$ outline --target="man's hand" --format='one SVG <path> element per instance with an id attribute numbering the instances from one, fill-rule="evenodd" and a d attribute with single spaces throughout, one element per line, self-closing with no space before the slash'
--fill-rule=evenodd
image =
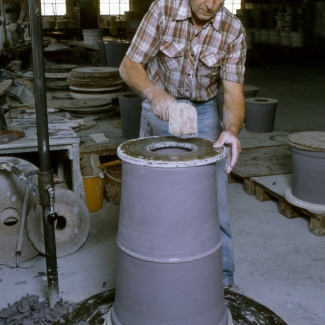
<path id="1" fill-rule="evenodd" d="M 157 87 L 154 87 L 154 89 L 150 88 L 145 91 L 145 95 L 150 101 L 152 108 L 153 113 L 159 118 L 165 121 L 169 121 L 168 110 L 169 106 L 178 102 L 170 95 L 165 91 Z"/>
<path id="2" fill-rule="evenodd" d="M 223 131 L 218 140 L 213 146 L 213 147 L 217 148 L 223 146 L 221 145 L 225 145 L 226 149 L 226 164 L 225 171 L 228 175 L 229 174 L 235 165 L 236 163 L 241 150 L 241 147 L 240 142 L 238 137 L 230 131 Z"/>

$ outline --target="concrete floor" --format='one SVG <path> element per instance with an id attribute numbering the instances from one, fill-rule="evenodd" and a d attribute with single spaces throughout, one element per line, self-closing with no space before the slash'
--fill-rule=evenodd
<path id="1" fill-rule="evenodd" d="M 325 236 L 317 237 L 308 231 L 308 219 L 300 218 L 290 220 L 278 213 L 278 205 L 276 201 L 260 202 L 245 193 L 242 184 L 229 184 L 229 196 L 236 268 L 235 279 L 236 284 L 243 288 L 246 295 L 270 308 L 290 325 L 318 325 L 325 324 L 324 296 L 325 288 L 325 260 L 324 256 Z M 281 58 L 277 60 L 269 57 L 258 60 L 250 60 L 247 65 L 246 83 L 260 87 L 259 96 L 279 99 L 275 129 L 291 132 L 313 130 L 325 131 L 325 66 L 321 59 L 304 57 Z M 60 294 L 65 301 L 78 302 L 92 295 L 114 287 L 116 252 L 115 237 L 117 233 L 119 206 L 104 202 L 102 210 L 91 214 L 91 231 L 86 244 L 77 252 L 69 256 L 58 259 Z M 23 263 L 20 268 L 0 265 L 0 309 L 30 293 L 46 297 L 47 289 L 45 258 L 40 255 L 31 260 Z"/>

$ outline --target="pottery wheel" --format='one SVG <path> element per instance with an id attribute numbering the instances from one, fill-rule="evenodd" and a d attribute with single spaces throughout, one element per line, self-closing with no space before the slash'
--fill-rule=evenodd
<path id="1" fill-rule="evenodd" d="M 88 209 L 79 196 L 67 189 L 55 189 L 55 211 L 59 217 L 55 225 L 55 235 L 56 241 L 57 257 L 63 257 L 71 254 L 77 251 L 85 242 L 88 236 L 90 228 L 90 221 Z M 27 225 L 27 232 L 30 240 L 36 249 L 43 254 L 45 254 L 42 208 L 38 203 L 28 212 Z"/>
<path id="2" fill-rule="evenodd" d="M 312 131 L 308 132 L 299 132 L 291 134 L 288 136 L 287 140 L 290 145 L 299 149 L 310 151 L 325 152 L 325 132 Z"/>
<path id="3" fill-rule="evenodd" d="M 0 264 L 16 264 L 16 252 L 17 244 L 21 221 L 21 217 L 23 205 L 25 189 L 25 184 L 15 175 L 11 172 L 0 170 L 0 198 L 1 196 L 0 205 Z M 30 242 L 27 235 L 26 226 L 24 230 L 21 255 L 19 261 L 22 262 L 29 260 L 38 255 L 39 252 L 36 250 Z M 8 157 L 0 157 L 0 164 L 11 162 L 21 171 L 25 172 L 38 169 L 37 167 L 26 161 L 18 158 Z M 37 201 L 38 197 L 31 189 L 30 191 L 28 209 L 32 207 Z M 37 184 L 37 177 L 36 175 L 30 178 L 33 182 Z"/>

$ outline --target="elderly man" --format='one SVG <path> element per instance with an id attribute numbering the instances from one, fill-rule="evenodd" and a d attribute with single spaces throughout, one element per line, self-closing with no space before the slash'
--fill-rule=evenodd
<path id="1" fill-rule="evenodd" d="M 227 196 L 227 175 L 233 168 L 240 152 L 240 142 L 238 136 L 243 124 L 245 115 L 245 101 L 243 93 L 243 88 L 246 53 L 245 31 L 239 20 L 224 7 L 224 0 L 155 0 L 144 18 L 120 67 L 120 74 L 123 80 L 133 89 L 142 95 L 145 99 L 142 106 L 142 111 L 140 137 L 159 135 L 168 135 L 168 107 L 176 102 L 185 102 L 195 107 L 198 115 L 198 127 L 199 137 L 215 140 L 214 148 L 225 145 L 227 150 L 227 159 L 217 164 L 217 174 L 218 208 L 220 227 L 223 239 L 222 255 L 223 261 L 223 278 L 224 286 L 235 290 L 239 288 L 234 285 L 234 265 Z M 218 116 L 216 96 L 222 79 L 224 90 L 223 125 L 224 129 L 222 133 Z"/>

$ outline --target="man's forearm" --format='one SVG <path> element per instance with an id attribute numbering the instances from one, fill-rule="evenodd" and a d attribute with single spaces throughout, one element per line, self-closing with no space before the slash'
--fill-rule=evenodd
<path id="1" fill-rule="evenodd" d="M 125 56 L 123 60 L 119 69 L 120 75 L 124 82 L 131 88 L 143 96 L 150 100 L 151 100 L 154 92 L 158 87 L 153 83 L 149 79 L 147 74 L 144 68 L 141 63 L 136 63 L 134 62 L 126 56 Z"/>
<path id="2" fill-rule="evenodd" d="M 168 114 L 168 107 L 174 103 L 175 99 L 164 90 L 158 87 L 152 82 L 150 80 L 142 64 L 133 62 L 131 59 L 125 56 L 122 62 L 119 70 L 121 78 L 134 90 L 139 93 L 150 101 L 152 108 L 153 113 L 158 117 L 163 120 L 167 121 L 169 117 Z"/>
<path id="3" fill-rule="evenodd" d="M 230 88 L 225 89 L 224 98 L 223 116 L 224 130 L 232 133 L 236 136 L 238 136 L 240 131 L 242 128 L 245 118 L 245 99 L 243 94 L 242 85 L 237 84 L 236 86 L 232 84 Z"/>

